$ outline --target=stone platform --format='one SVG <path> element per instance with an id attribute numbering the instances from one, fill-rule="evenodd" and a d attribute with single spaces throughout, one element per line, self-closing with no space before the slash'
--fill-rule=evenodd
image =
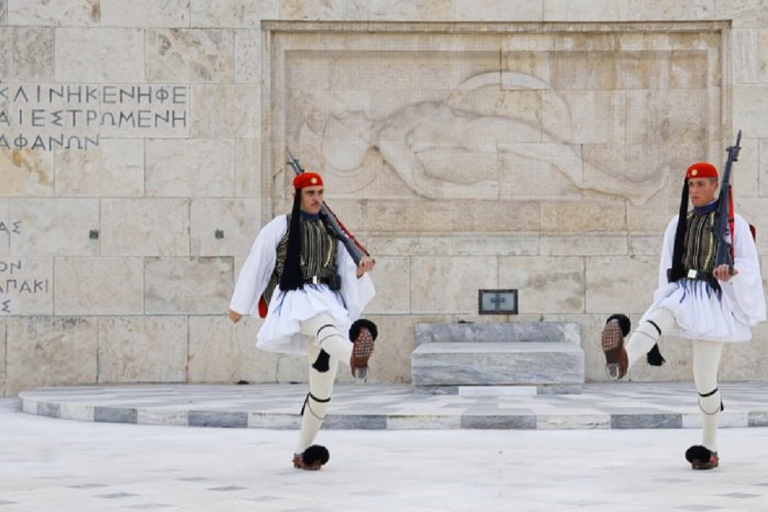
<path id="1" fill-rule="evenodd" d="M 500 394 L 485 396 L 474 394 L 439 395 L 417 394 L 410 385 L 384 385 L 366 384 L 337 386 L 323 429 L 397 430 L 402 429 L 658 429 L 698 428 L 700 424 L 696 395 L 692 383 L 621 383 L 585 384 L 580 394 L 553 394 L 518 396 Z M 276 429 L 298 429 L 298 414 L 307 391 L 306 385 L 165 385 L 96 386 L 40 388 L 19 393 L 23 412 L 49 417 L 94 422 L 216 427 Z M 725 407 L 720 423 L 723 428 L 768 426 L 768 397 L 763 383 L 721 383 Z"/>
<path id="2" fill-rule="evenodd" d="M 416 324 L 414 342 L 415 348 L 411 355 L 411 381 L 417 391 L 422 393 L 455 394 L 460 387 L 481 386 L 493 386 L 530 389 L 534 393 L 579 393 L 584 382 L 584 353 L 581 347 L 579 325 L 574 323 L 550 322 L 512 322 L 508 323 L 462 323 Z"/>

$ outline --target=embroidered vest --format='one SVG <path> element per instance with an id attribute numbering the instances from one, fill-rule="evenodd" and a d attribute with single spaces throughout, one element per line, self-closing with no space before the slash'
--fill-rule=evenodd
<path id="1" fill-rule="evenodd" d="M 705 214 L 698 214 L 693 211 L 689 211 L 686 218 L 687 224 L 682 261 L 684 271 L 697 270 L 711 273 L 713 269 L 719 240 L 714 235 L 714 229 L 717 209 Z"/>
<path id="2" fill-rule="evenodd" d="M 308 279 L 313 277 L 330 278 L 337 275 L 338 271 L 336 263 L 338 246 L 336 238 L 329 233 L 322 221 L 319 219 L 310 221 L 304 220 L 300 223 L 301 229 L 301 244 L 300 265 L 304 279 Z M 287 230 L 277 246 L 277 260 L 275 269 L 263 294 L 264 300 L 269 304 L 273 293 L 279 283 L 286 259 L 289 233 Z M 290 214 L 287 221 L 290 226 Z"/>

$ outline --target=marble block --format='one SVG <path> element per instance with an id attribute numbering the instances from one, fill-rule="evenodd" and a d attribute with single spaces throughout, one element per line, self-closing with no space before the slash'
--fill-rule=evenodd
<path id="1" fill-rule="evenodd" d="M 100 22 L 101 27 L 188 27 L 190 22 L 190 0 L 168 0 L 161 2 L 154 0 L 135 0 L 128 2 L 121 0 L 100 0 L 99 4 L 101 13 Z"/>
<path id="2" fill-rule="evenodd" d="M 585 356 L 580 344 L 580 333 L 578 324 L 555 322 L 513 322 L 515 323 L 415 324 L 414 349 L 411 355 L 411 381 L 417 392 L 444 394 L 466 393 L 468 386 L 496 389 L 503 386 L 516 386 L 522 389 L 533 387 L 538 393 L 578 393 L 584 381 L 585 369 Z"/>
<path id="3" fill-rule="evenodd" d="M 431 342 L 507 342 L 511 341 L 522 342 L 573 342 L 578 343 L 580 339 L 578 324 L 570 323 L 546 322 L 515 322 L 513 323 L 494 323 L 472 324 L 468 323 L 422 324 L 415 325 L 414 346 L 417 347 L 423 343 Z"/>
<path id="4" fill-rule="evenodd" d="M 458 395 L 471 397 L 490 396 L 529 396 L 537 394 L 537 388 L 534 386 L 460 386 L 458 389 Z"/>
<path id="5" fill-rule="evenodd" d="M 77 317 L 24 316 L 6 319 L 6 369 L 5 392 L 7 396 L 13 396 L 26 389 L 48 386 L 82 384 L 97 382 L 98 361 L 97 354 L 98 333 L 97 322 L 92 319 Z"/>
<path id="6" fill-rule="evenodd" d="M 584 355 L 578 343 L 518 342 L 476 342 L 470 343 L 439 342 L 423 344 L 412 353 L 412 383 L 416 386 L 448 385 L 453 386 L 486 385 L 515 385 L 580 384 L 584 382 Z"/>
<path id="7" fill-rule="evenodd" d="M 145 31 L 138 28 L 113 28 L 94 30 L 83 27 L 61 27 L 56 29 L 56 40 L 54 56 L 56 81 L 79 83 L 96 82 L 131 83 L 142 80 L 145 75 Z"/>

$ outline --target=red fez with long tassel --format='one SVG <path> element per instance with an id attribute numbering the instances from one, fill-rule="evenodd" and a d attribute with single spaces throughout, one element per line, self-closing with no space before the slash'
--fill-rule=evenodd
<path id="1" fill-rule="evenodd" d="M 312 172 L 304 172 L 295 176 L 293 180 L 293 185 L 295 189 L 305 188 L 312 186 L 323 186 L 323 182 L 322 178 L 319 174 Z"/>
<path id="2" fill-rule="evenodd" d="M 716 168 L 711 163 L 705 162 L 697 162 L 690 166 L 687 170 L 686 176 L 686 180 L 694 178 L 718 178 L 718 173 Z"/>

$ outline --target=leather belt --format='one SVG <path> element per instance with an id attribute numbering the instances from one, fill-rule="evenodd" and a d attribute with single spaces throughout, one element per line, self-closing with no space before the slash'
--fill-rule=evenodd
<path id="1" fill-rule="evenodd" d="M 327 285 L 330 289 L 335 291 L 341 289 L 341 281 L 338 275 L 328 277 L 312 276 L 303 280 L 303 284 L 312 284 L 316 285 L 323 284 Z"/>
<path id="2" fill-rule="evenodd" d="M 685 277 L 689 279 L 700 280 L 704 281 L 711 282 L 715 279 L 713 275 L 709 272 L 701 270 L 691 269 L 686 272 Z"/>
<path id="3" fill-rule="evenodd" d="M 714 290 L 720 290 L 720 285 L 717 279 L 711 273 L 701 270 L 691 269 L 686 272 L 685 277 L 689 279 L 702 281 L 706 282 L 710 284 Z"/>
<path id="4" fill-rule="evenodd" d="M 317 276 L 312 276 L 309 278 L 304 279 L 303 283 L 306 284 L 330 284 L 331 280 L 328 278 Z"/>

